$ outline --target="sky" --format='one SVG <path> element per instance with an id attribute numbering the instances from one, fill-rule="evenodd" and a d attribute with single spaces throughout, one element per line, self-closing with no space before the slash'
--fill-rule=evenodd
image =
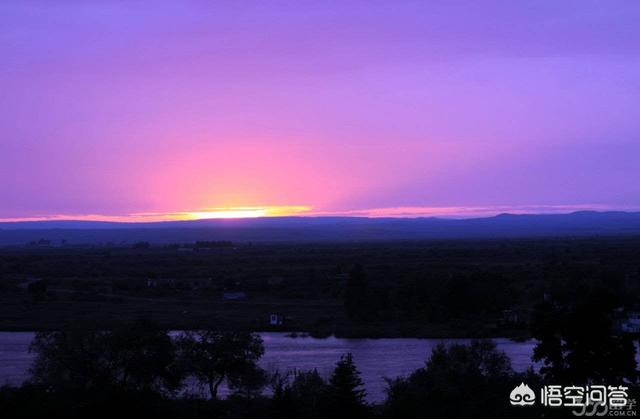
<path id="1" fill-rule="evenodd" d="M 575 210 L 640 210 L 640 2 L 634 0 L 464 1 L 269 1 L 3 0 L 0 4 L 0 220 L 64 218 L 85 219 L 142 220 L 277 215 L 470 216 L 509 212 L 567 212 Z"/>

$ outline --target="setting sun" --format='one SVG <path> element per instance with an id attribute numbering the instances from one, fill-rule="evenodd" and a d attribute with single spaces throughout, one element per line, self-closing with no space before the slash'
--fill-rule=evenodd
<path id="1" fill-rule="evenodd" d="M 306 206 L 266 206 L 264 207 L 238 207 L 214 208 L 198 211 L 181 213 L 179 218 L 188 219 L 225 219 L 248 218 L 252 218 L 276 216 L 286 216 L 299 215 L 312 209 Z"/>

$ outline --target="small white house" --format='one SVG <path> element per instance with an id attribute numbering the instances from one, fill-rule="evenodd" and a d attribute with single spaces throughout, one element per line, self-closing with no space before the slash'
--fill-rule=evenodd
<path id="1" fill-rule="evenodd" d="M 282 326 L 283 322 L 284 319 L 282 315 L 273 313 L 269 315 L 269 324 L 272 326 Z"/>

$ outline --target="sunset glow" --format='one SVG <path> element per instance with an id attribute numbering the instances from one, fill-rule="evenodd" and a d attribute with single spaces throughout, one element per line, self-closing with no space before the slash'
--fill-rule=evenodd
<path id="1" fill-rule="evenodd" d="M 613 8 L 596 1 L 572 2 L 540 1 L 528 6 L 520 2 L 277 2 L 267 6 L 262 2 L 157 1 L 153 3 L 94 1 L 0 1 L 0 128 L 0 219 L 89 219 L 133 221 L 297 215 L 448 216 L 488 215 L 508 211 L 640 208 L 639 115 L 637 81 L 640 77 L 640 2 L 620 1 Z"/>
<path id="2" fill-rule="evenodd" d="M 406 218 L 435 217 L 456 219 L 489 217 L 504 213 L 517 214 L 559 214 L 590 210 L 603 211 L 621 210 L 628 211 L 640 211 L 640 207 L 619 207 L 613 208 L 605 205 L 591 204 L 583 205 L 527 206 L 446 207 L 397 207 L 328 212 L 324 211 L 315 211 L 312 207 L 304 206 L 240 207 L 212 208 L 193 211 L 162 213 L 143 213 L 120 215 L 82 214 L 61 214 L 46 216 L 0 218 L 0 222 L 43 221 L 94 221 L 135 223 L 141 222 L 187 221 L 192 220 L 219 219 L 235 219 L 269 217 L 300 216 L 327 217 Z"/>
<path id="3" fill-rule="evenodd" d="M 267 206 L 263 207 L 240 207 L 212 208 L 194 211 L 162 213 L 138 213 L 122 215 L 82 214 L 60 214 L 44 216 L 0 218 L 0 222 L 41 221 L 94 221 L 117 222 L 151 222 L 174 221 L 200 220 L 207 219 L 233 219 L 305 215 L 311 211 L 311 207 L 299 206 Z"/>
<path id="4" fill-rule="evenodd" d="M 202 211 L 188 212 L 178 215 L 177 219 L 224 219 L 247 218 L 269 217 L 280 216 L 289 216 L 300 215 L 309 212 L 312 208 L 301 206 L 286 206 L 284 207 L 248 207 L 226 208 L 214 208 Z"/>

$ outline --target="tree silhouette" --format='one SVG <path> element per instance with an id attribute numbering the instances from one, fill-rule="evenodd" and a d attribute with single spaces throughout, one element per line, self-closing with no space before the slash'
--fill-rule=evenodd
<path id="1" fill-rule="evenodd" d="M 284 375 L 277 372 L 273 375 L 272 379 L 273 393 L 271 417 L 281 419 L 289 418 L 324 419 L 326 416 L 324 410 L 324 404 L 326 401 L 326 395 L 328 387 L 326 382 L 320 375 L 316 369 L 309 371 L 294 371 Z"/>
<path id="2" fill-rule="evenodd" d="M 254 363 L 247 363 L 243 368 L 236 373 L 229 376 L 229 387 L 233 390 L 235 394 L 242 396 L 248 399 L 254 398 L 259 395 L 267 383 L 268 379 L 266 371 L 259 367 Z"/>
<path id="3" fill-rule="evenodd" d="M 175 391 L 180 387 L 182 380 L 182 373 L 176 365 L 176 348 L 173 341 L 166 331 L 158 329 L 154 324 L 146 321 L 138 321 L 130 326 L 114 329 L 105 345 L 112 363 L 110 367 L 113 375 L 117 377 L 120 386 L 142 390 L 162 390 Z"/>
<path id="4" fill-rule="evenodd" d="M 126 325 L 111 331 L 84 330 L 78 329 L 53 332 L 41 332 L 37 334 L 30 347 L 30 351 L 37 355 L 30 370 L 32 382 L 45 385 L 56 390 L 88 391 L 101 390 L 108 388 L 139 391 L 173 391 L 180 386 L 182 379 L 180 372 L 175 366 L 175 348 L 173 342 L 166 332 L 146 322 L 139 322 L 132 325 Z"/>
<path id="5" fill-rule="evenodd" d="M 634 383 L 638 380 L 635 357 L 635 347 L 630 337 L 619 333 L 614 327 L 613 312 L 617 304 L 616 298 L 607 290 L 595 289 L 586 292 L 576 298 L 576 302 L 562 305 L 546 302 L 536 307 L 532 324 L 532 334 L 538 341 L 533 357 L 535 361 L 545 361 L 540 371 L 547 380 L 563 383 L 599 383 L 604 384 L 623 381 Z"/>
<path id="6" fill-rule="evenodd" d="M 363 383 L 360 377 L 360 373 L 357 369 L 351 353 L 347 353 L 338 361 L 329 381 L 326 394 L 327 395 L 326 404 L 330 415 L 339 417 L 358 418 L 366 417 L 367 411 L 365 400 L 366 394 Z"/>
<path id="7" fill-rule="evenodd" d="M 218 388 L 223 381 L 228 380 L 241 386 L 243 375 L 250 374 L 253 378 L 257 378 L 256 363 L 264 353 L 263 341 L 258 335 L 244 332 L 224 332 L 203 330 L 194 332 L 185 332 L 178 340 L 181 351 L 181 358 L 187 372 L 203 384 L 208 386 L 210 394 L 213 399 L 217 398 Z M 250 380 L 248 376 L 244 384 L 248 384 Z"/>
<path id="8" fill-rule="evenodd" d="M 509 393 L 519 379 L 513 371 L 508 357 L 502 352 L 497 350 L 494 342 L 486 340 L 472 341 L 469 345 L 457 344 L 446 345 L 440 344 L 434 348 L 424 367 L 415 371 L 408 377 L 388 380 L 387 399 L 384 408 L 384 418 L 400 419 L 441 418 L 487 418 L 510 417 L 508 413 L 509 405 L 505 400 L 504 395 Z M 518 411 L 518 417 L 531 417 L 523 415 Z"/>

